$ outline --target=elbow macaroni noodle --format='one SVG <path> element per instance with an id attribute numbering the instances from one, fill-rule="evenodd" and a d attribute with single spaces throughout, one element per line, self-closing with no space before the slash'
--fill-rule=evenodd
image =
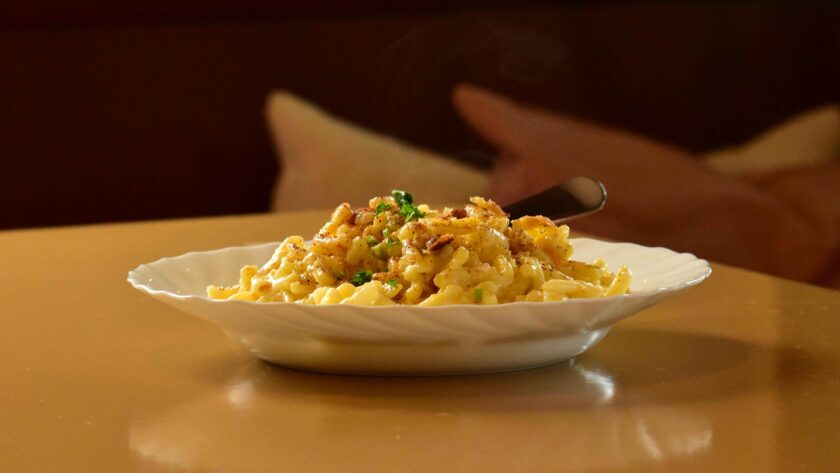
<path id="1" fill-rule="evenodd" d="M 310 304 L 342 304 L 375 305 L 405 304 L 427 306 L 454 304 L 498 304 L 519 301 L 557 301 L 573 298 L 589 298 L 625 294 L 629 289 L 632 273 L 624 266 L 614 273 L 607 270 L 604 260 L 587 263 L 570 260 L 573 249 L 568 239 L 570 229 L 565 225 L 557 226 L 544 216 L 527 216 L 512 221 L 496 203 L 474 196 L 464 209 L 434 210 L 425 205 L 412 206 L 411 195 L 395 191 L 393 197 L 377 197 L 370 200 L 369 207 L 353 209 L 346 202 L 337 207 L 330 219 L 310 243 L 298 235 L 286 238 L 262 267 L 249 265 L 241 269 L 238 284 L 231 287 L 208 286 L 207 293 L 210 298 L 264 302 L 292 302 Z"/>

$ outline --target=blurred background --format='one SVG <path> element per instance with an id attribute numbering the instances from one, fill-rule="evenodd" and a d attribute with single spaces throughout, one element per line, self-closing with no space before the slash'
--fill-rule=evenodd
<path id="1" fill-rule="evenodd" d="M 492 164 L 494 150 L 471 132 L 452 108 L 450 94 L 455 83 L 469 81 L 546 107 L 637 132 L 697 152 L 740 142 L 800 111 L 840 98 L 840 8 L 831 3 L 701 2 L 624 2 L 416 1 L 412 2 L 360 1 L 122 1 L 19 0 L 0 10 L 0 229 L 267 211 L 279 167 L 265 124 L 264 107 L 268 92 L 284 88 L 356 123 L 486 168 Z"/>

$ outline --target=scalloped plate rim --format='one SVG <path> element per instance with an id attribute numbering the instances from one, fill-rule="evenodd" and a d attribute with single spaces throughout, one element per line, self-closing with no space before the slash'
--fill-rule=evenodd
<path id="1" fill-rule="evenodd" d="M 662 246 L 650 247 L 628 242 L 610 242 L 591 238 L 579 237 L 569 239 L 573 243 L 583 241 L 612 246 L 628 245 L 646 250 L 663 250 L 672 253 L 672 257 L 687 255 L 694 259 L 683 264 L 699 264 L 702 268 L 698 268 L 697 274 L 690 279 L 678 281 L 671 285 L 653 288 L 627 294 L 595 298 L 577 298 L 560 301 L 540 302 L 522 301 L 491 305 L 453 304 L 436 306 L 400 305 L 396 306 L 405 309 L 423 311 L 444 310 L 450 308 L 470 308 L 477 311 L 485 311 L 500 308 L 535 306 L 583 304 L 620 299 L 637 299 L 650 297 L 665 293 L 680 291 L 700 283 L 712 275 L 712 268 L 709 262 L 690 253 L 681 253 Z M 191 251 L 179 255 L 162 257 L 152 262 L 140 264 L 129 272 L 126 280 L 135 289 L 153 296 L 163 296 L 184 301 L 197 300 L 218 304 L 233 303 L 250 305 L 279 307 L 286 306 L 307 307 L 308 309 L 325 310 L 334 306 L 348 306 L 340 304 L 317 305 L 292 302 L 258 302 L 238 300 L 228 300 L 212 299 L 205 295 L 186 294 L 178 294 L 165 290 L 152 288 L 140 279 L 140 274 L 146 267 L 155 270 L 155 265 L 192 256 L 219 254 L 236 250 L 246 250 L 272 246 L 276 248 L 281 242 L 267 242 L 252 245 L 230 246 L 216 249 Z M 375 306 L 354 305 L 354 307 L 366 310 L 382 310 L 393 309 L 395 305 Z"/>

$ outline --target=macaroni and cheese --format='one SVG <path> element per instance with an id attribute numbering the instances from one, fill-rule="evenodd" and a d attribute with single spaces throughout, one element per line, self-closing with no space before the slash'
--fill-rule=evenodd
<path id="1" fill-rule="evenodd" d="M 238 284 L 230 287 L 208 286 L 207 293 L 210 298 L 270 302 L 292 302 L 310 304 L 342 304 L 375 305 L 406 304 L 426 306 L 453 304 L 498 304 L 519 301 L 557 301 L 573 298 L 590 298 L 628 293 L 632 273 L 624 266 L 615 273 L 608 271 L 603 259 L 588 263 L 570 260 L 573 250 L 568 238 L 570 229 L 565 225 L 558 226 L 544 216 L 528 216 L 512 220 L 494 201 L 474 196 L 464 208 L 431 209 L 426 205 L 415 205 L 411 194 L 394 190 L 391 196 L 372 198 L 367 207 L 353 209 L 347 202 L 338 206 L 329 220 L 310 243 L 298 235 L 286 238 L 262 267 L 248 265 L 241 269 Z"/>

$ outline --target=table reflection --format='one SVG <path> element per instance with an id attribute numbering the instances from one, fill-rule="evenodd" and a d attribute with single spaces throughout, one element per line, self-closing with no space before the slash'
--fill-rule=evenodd
<path id="1" fill-rule="evenodd" d="M 235 471 L 239 472 L 316 471 L 326 462 L 346 462 L 345 471 L 395 471 L 409 464 L 413 470 L 432 471 L 447 464 L 447 471 L 484 471 L 490 464 L 495 471 L 533 471 L 533 467 L 560 466 L 570 472 L 666 461 L 705 452 L 715 441 L 711 422 L 697 410 L 683 406 L 658 406 L 635 397 L 632 402 L 614 402 L 622 387 L 608 371 L 598 369 L 596 362 L 577 363 L 503 375 L 426 378 L 363 378 L 321 375 L 278 368 L 256 361 L 243 365 L 218 392 L 151 417 L 136 420 L 130 428 L 130 449 L 147 460 L 187 470 Z"/>

